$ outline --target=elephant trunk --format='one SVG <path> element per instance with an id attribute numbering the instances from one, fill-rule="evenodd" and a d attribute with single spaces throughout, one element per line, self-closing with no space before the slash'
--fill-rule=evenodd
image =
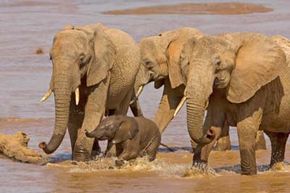
<path id="1" fill-rule="evenodd" d="M 214 78 L 211 76 L 210 71 L 205 69 L 201 68 L 200 69 L 196 68 L 195 71 L 190 71 L 189 78 L 185 92 L 187 100 L 187 125 L 189 134 L 192 140 L 201 145 L 205 145 L 209 143 L 214 139 L 215 135 L 211 129 L 207 130 L 204 129 L 203 126 L 205 112 L 209 98 L 212 92 L 212 87 Z M 201 73 L 203 72 L 207 72 L 207 74 Z M 197 66 L 203 66 L 202 64 Z"/>
<path id="2" fill-rule="evenodd" d="M 39 143 L 39 147 L 43 149 L 44 152 L 48 154 L 52 153 L 58 148 L 62 141 L 65 135 L 68 122 L 70 104 L 71 96 L 71 90 L 69 87 L 69 82 L 67 76 L 64 76 L 60 77 L 56 77 L 58 78 L 54 81 L 54 85 L 55 107 L 55 126 L 52 137 L 47 145 L 45 142 Z"/>
<path id="3" fill-rule="evenodd" d="M 214 139 L 214 135 L 212 131 L 211 130 L 207 131 L 204 132 L 203 127 L 203 122 L 204 118 L 205 110 L 204 106 L 203 106 L 192 99 L 188 99 L 187 102 L 187 125 L 189 134 L 192 140 L 199 144 L 200 144 L 204 145 L 209 143 Z"/>

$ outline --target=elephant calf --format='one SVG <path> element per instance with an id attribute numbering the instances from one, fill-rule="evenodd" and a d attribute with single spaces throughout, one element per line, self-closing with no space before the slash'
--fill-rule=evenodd
<path id="1" fill-rule="evenodd" d="M 157 126 L 154 122 L 150 120 L 143 117 L 132 117 L 124 116 L 118 115 L 120 116 L 111 116 L 104 119 L 93 132 L 86 132 L 86 136 L 91 138 L 95 138 L 99 140 L 108 140 L 108 145 L 106 153 L 115 143 L 116 147 L 116 155 L 119 159 L 117 163 L 123 162 L 123 160 L 127 160 L 134 159 L 140 156 L 148 155 L 149 161 L 153 161 L 156 156 L 157 149 L 161 141 L 161 135 Z"/>

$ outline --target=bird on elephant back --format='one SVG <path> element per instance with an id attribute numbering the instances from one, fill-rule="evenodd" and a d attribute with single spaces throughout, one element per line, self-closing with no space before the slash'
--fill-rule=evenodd
<path id="1" fill-rule="evenodd" d="M 150 73 L 154 82 L 156 90 L 163 86 L 164 86 L 163 94 L 160 103 L 159 107 L 155 115 L 154 119 L 159 128 L 161 133 L 163 132 L 170 122 L 177 114 L 182 107 L 185 101 L 184 94 L 186 83 L 186 77 L 181 71 L 182 68 L 187 68 L 187 66 L 181 66 L 180 59 L 181 54 L 184 44 L 192 38 L 199 39 L 205 35 L 202 32 L 194 28 L 186 27 L 185 27 L 161 33 L 159 35 L 155 35 L 143 38 L 140 43 L 141 61 Z M 231 144 L 229 134 L 229 126 L 225 123 L 222 135 L 215 145 L 215 149 L 220 151 L 229 150 L 231 149 Z M 257 149 L 264 149 L 266 148 L 264 136 L 262 131 L 259 131 L 256 139 L 257 146 L 256 144 Z M 197 144 L 193 141 L 190 142 L 194 150 Z"/>
<path id="2" fill-rule="evenodd" d="M 53 92 L 55 101 L 55 126 L 49 143 L 42 142 L 38 145 L 48 154 L 53 153 L 60 145 L 68 128 L 71 143 L 72 153 L 72 158 L 77 161 L 85 161 L 90 159 L 93 154 L 99 152 L 100 148 L 98 142 L 91 138 L 86 137 L 85 130 L 90 131 L 96 128 L 103 116 L 110 115 L 126 115 L 130 104 L 134 113 L 138 114 L 143 113 L 138 109 L 139 105 L 135 96 L 140 88 L 137 88 L 145 83 L 149 77 L 140 65 L 140 53 L 138 45 L 135 42 L 127 33 L 117 29 L 107 27 L 101 24 L 94 24 L 79 27 L 71 26 L 67 26 L 55 34 L 50 54 L 53 67 L 49 90 L 42 99 L 44 102 Z"/>
<path id="3" fill-rule="evenodd" d="M 193 166 L 202 170 L 207 169 L 208 158 L 213 146 L 224 131 L 225 122 L 230 126 L 237 127 L 239 146 L 241 161 L 241 173 L 245 175 L 253 175 L 257 173 L 255 152 L 257 131 L 261 129 L 269 136 L 271 143 L 271 158 L 270 167 L 274 166 L 276 163 L 284 161 L 285 148 L 290 131 L 290 77 L 289 58 L 290 54 L 289 49 L 289 40 L 278 41 L 273 38 L 257 33 L 228 33 L 217 36 L 205 36 L 199 39 L 193 38 L 183 45 L 183 47 L 180 58 L 181 62 L 180 69 L 181 74 L 184 75 L 183 83 L 185 86 L 184 94 L 186 99 L 187 119 L 187 125 L 190 136 L 197 144 L 193 158 Z M 205 118 L 205 110 L 208 110 Z"/>

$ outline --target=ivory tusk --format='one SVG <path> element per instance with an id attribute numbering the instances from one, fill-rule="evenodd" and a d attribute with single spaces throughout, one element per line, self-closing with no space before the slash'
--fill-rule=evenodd
<path id="1" fill-rule="evenodd" d="M 144 86 L 140 86 L 136 94 L 136 97 L 137 99 L 143 90 Z"/>
<path id="2" fill-rule="evenodd" d="M 53 90 L 49 89 L 48 90 L 43 96 L 40 101 L 40 102 L 44 102 L 49 98 L 52 93 L 52 91 Z"/>
<path id="3" fill-rule="evenodd" d="M 76 88 L 75 93 L 75 102 L 77 106 L 79 103 L 80 94 L 79 93 L 79 88 Z"/>
<path id="4" fill-rule="evenodd" d="M 130 105 L 134 103 L 138 98 L 143 90 L 144 86 L 140 86 L 138 89 L 138 90 L 134 98 L 130 101 Z"/>
<path id="5" fill-rule="evenodd" d="M 185 95 L 181 100 L 176 109 L 174 113 L 174 118 L 176 116 L 184 104 L 186 100 L 186 99 Z"/>

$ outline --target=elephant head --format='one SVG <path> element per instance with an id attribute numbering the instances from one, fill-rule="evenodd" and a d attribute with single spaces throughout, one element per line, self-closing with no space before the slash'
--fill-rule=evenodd
<path id="1" fill-rule="evenodd" d="M 129 118 L 124 116 L 112 116 L 105 118 L 98 126 L 94 131 L 90 132 L 86 132 L 86 136 L 92 138 L 96 138 L 99 140 L 112 140 L 112 143 L 115 144 L 123 142 L 129 139 L 133 139 L 138 132 L 138 126 L 136 122 L 133 118 Z"/>
<path id="2" fill-rule="evenodd" d="M 43 142 L 38 145 L 47 153 L 53 153 L 60 145 L 64 137 L 68 122 L 70 103 L 75 103 L 78 105 L 80 98 L 79 99 L 80 92 L 78 88 L 83 83 L 85 87 L 89 87 L 91 88 L 99 83 L 107 77 L 114 62 L 115 51 L 115 47 L 105 33 L 105 27 L 100 24 L 85 26 L 80 28 L 71 26 L 67 26 L 56 34 L 53 40 L 53 44 L 51 49 L 50 56 L 53 67 L 49 91 L 43 98 L 44 101 L 53 91 L 55 100 L 55 125 L 53 134 L 48 144 Z"/>
<path id="3" fill-rule="evenodd" d="M 160 88 L 164 83 L 164 79 L 169 78 L 172 88 L 175 88 L 185 83 L 184 82 L 183 77 L 180 76 L 179 57 L 184 43 L 189 39 L 193 37 L 198 38 L 202 37 L 202 33 L 196 29 L 186 27 L 175 30 L 162 33 L 156 36 L 150 36 L 142 39 L 140 43 L 141 59 L 142 62 L 149 71 L 153 80 L 155 81 L 155 88 Z"/>
<path id="4" fill-rule="evenodd" d="M 184 44 L 181 56 L 181 72 L 186 81 L 185 95 L 187 103 L 187 123 L 190 136 L 193 140 L 199 144 L 206 144 L 212 142 L 213 136 L 209 135 L 210 131 L 204 131 L 203 126 L 204 115 L 210 96 L 216 92 L 221 92 L 223 96 L 231 103 L 236 104 L 245 102 L 255 95 L 258 90 L 265 85 L 278 77 L 282 70 L 287 67 L 286 62 L 285 55 L 281 48 L 267 37 L 260 34 L 252 33 L 234 33 L 216 37 L 206 36 L 198 39 L 192 39 Z"/>

